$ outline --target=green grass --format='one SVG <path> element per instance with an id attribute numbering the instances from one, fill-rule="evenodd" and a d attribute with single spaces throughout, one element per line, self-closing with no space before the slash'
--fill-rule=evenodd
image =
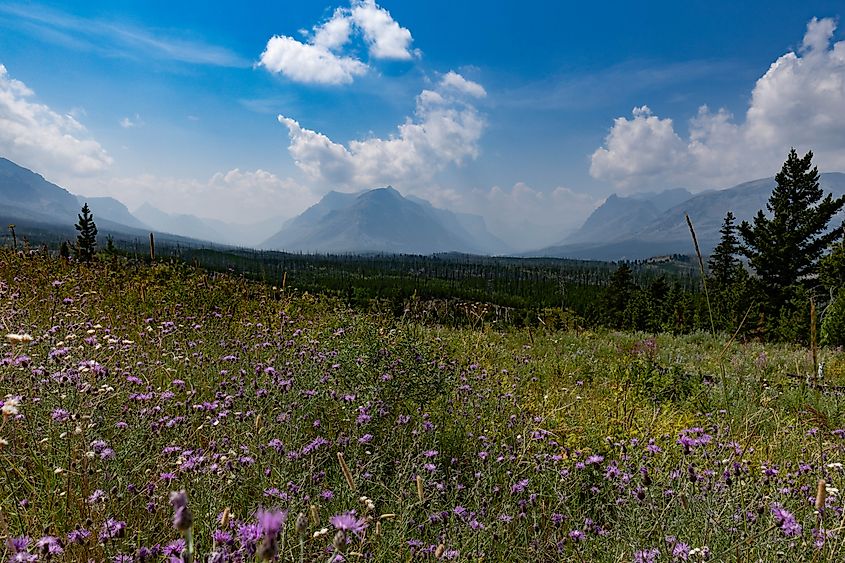
<path id="1" fill-rule="evenodd" d="M 820 515 L 814 512 L 818 479 L 842 488 L 844 402 L 785 377 L 786 372 L 811 373 L 811 354 L 796 346 L 733 343 L 701 332 L 684 336 L 535 330 L 453 329 L 352 310 L 334 299 L 295 293 L 175 264 L 135 265 L 117 259 L 89 267 L 0 250 L 0 307 L 4 332 L 32 335 L 28 344 L 3 343 L 0 384 L 19 410 L 1 423 L 0 534 L 11 558 L 10 539 L 28 535 L 30 555 L 45 535 L 61 539 L 64 551 L 52 560 L 163 560 L 162 550 L 181 537 L 173 527 L 169 491 L 187 490 L 197 559 L 214 551 L 223 561 L 253 560 L 263 532 L 252 529 L 258 507 L 290 511 L 279 540 L 279 560 L 305 561 L 326 561 L 337 554 L 330 516 L 354 510 L 367 526 L 338 547 L 347 560 L 396 561 L 433 559 L 441 544 L 442 558 L 466 561 L 633 561 L 640 550 L 657 549 L 662 562 L 709 552 L 710 560 L 841 560 L 845 555 L 842 497 L 831 492 Z M 115 538 L 99 537 L 110 518 L 127 525 Z M 293 526 L 299 512 L 310 516 L 305 536 L 298 536 Z M 336 453 L 343 452 L 355 485 L 348 486 Z M 831 367 L 838 364 L 838 352 L 822 350 Z M 82 528 L 91 534 L 80 542 L 70 540 Z M 219 518 L 227 507 L 231 514 L 224 527 Z"/>

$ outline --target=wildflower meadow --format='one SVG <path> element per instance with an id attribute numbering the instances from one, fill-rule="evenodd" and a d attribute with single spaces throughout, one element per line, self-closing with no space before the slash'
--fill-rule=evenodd
<path id="1" fill-rule="evenodd" d="M 0 358 L 0 537 L 5 561 L 332 561 L 840 561 L 845 559 L 845 508 L 841 491 L 845 475 L 845 403 L 836 390 L 838 350 L 823 349 L 827 389 L 787 375 L 813 373 L 811 352 L 798 346 L 737 342 L 728 335 L 697 333 L 680 336 L 581 330 L 450 328 L 347 307 L 335 299 L 290 291 L 176 263 L 143 264 L 116 257 L 85 266 L 38 253 L 0 251 L 0 319 L 4 336 Z"/>

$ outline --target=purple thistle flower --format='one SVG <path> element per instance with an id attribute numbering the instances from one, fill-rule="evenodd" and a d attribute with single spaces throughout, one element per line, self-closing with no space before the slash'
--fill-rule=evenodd
<path id="1" fill-rule="evenodd" d="M 43 536 L 36 544 L 36 548 L 41 554 L 50 556 L 62 554 L 64 550 L 59 539 L 53 536 Z"/>
<path id="2" fill-rule="evenodd" d="M 352 532 L 360 536 L 367 527 L 367 521 L 362 518 L 358 518 L 354 511 L 353 511 L 331 516 L 330 519 L 330 523 L 337 529 L 346 532 Z"/>
<path id="3" fill-rule="evenodd" d="M 647 549 L 635 552 L 634 555 L 633 563 L 653 563 L 659 558 L 660 554 L 660 550 L 656 548 Z"/>
<path id="4" fill-rule="evenodd" d="M 117 520 L 110 518 L 103 523 L 98 538 L 103 542 L 116 538 L 122 537 L 126 527 L 126 522 Z"/>
<path id="5" fill-rule="evenodd" d="M 173 524 L 175 529 L 181 532 L 184 532 L 191 528 L 193 520 L 191 512 L 187 505 L 187 495 L 185 489 L 177 492 L 171 492 L 169 496 L 169 501 L 174 509 Z"/>
<path id="6" fill-rule="evenodd" d="M 690 553 L 690 547 L 687 543 L 679 542 L 674 545 L 672 552 L 673 560 L 680 560 L 687 561 Z"/>

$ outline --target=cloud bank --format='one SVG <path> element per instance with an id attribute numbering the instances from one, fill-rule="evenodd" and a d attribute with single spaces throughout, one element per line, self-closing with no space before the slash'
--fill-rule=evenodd
<path id="1" fill-rule="evenodd" d="M 672 119 L 658 117 L 645 105 L 634 109 L 630 118 L 620 117 L 615 120 L 602 146 L 592 154 L 590 172 L 593 177 L 611 182 L 619 189 L 626 191 L 682 186 L 693 188 L 725 187 L 746 180 L 775 175 L 792 145 L 800 151 L 813 150 L 819 169 L 845 171 L 845 41 L 830 43 L 837 25 L 833 19 L 814 19 L 809 22 L 801 47 L 778 58 L 755 84 L 744 120 L 739 123 L 725 108 L 714 112 L 704 105 L 688 123 L 688 134 L 684 136 L 678 132 Z"/>
<path id="2" fill-rule="evenodd" d="M 305 43 L 287 35 L 276 35 L 269 39 L 258 64 L 273 73 L 281 74 L 294 82 L 334 85 L 351 83 L 356 77 L 366 73 L 370 67 L 354 55 L 342 53 L 355 37 L 361 37 L 367 48 L 371 59 L 396 60 L 410 60 L 417 53 L 410 50 L 412 38 L 409 30 L 400 26 L 391 16 L 389 12 L 376 4 L 374 0 L 353 0 L 349 8 L 337 8 L 329 20 L 315 27 Z"/>
<path id="3" fill-rule="evenodd" d="M 283 115 L 278 116 L 278 121 L 287 127 L 290 140 L 288 149 L 296 164 L 321 190 L 336 189 L 361 189 L 390 184 L 398 188 L 411 191 L 432 179 L 435 173 L 451 165 L 459 165 L 467 160 L 476 158 L 479 153 L 479 141 L 485 126 L 485 121 L 472 102 L 487 95 L 484 87 L 450 71 L 441 78 L 433 89 L 425 89 L 417 96 L 415 113 L 398 126 L 396 133 L 387 138 L 373 138 L 351 141 L 345 145 L 336 142 L 323 134 L 306 128 L 294 119 Z"/>
<path id="4" fill-rule="evenodd" d="M 271 218 L 290 218 L 318 200 L 310 190 L 290 178 L 281 178 L 270 172 L 260 169 L 252 171 L 236 169 L 216 173 L 206 180 L 157 176 L 152 174 L 93 180 L 82 186 L 86 196 L 111 196 L 117 198 L 131 209 L 136 209 L 147 201 L 165 212 L 189 214 L 236 223 L 258 222 Z"/>
<path id="5" fill-rule="evenodd" d="M 61 115 L 47 106 L 34 101 L 35 93 L 22 82 L 11 77 L 4 65 L 0 64 L 0 154 L 22 165 L 54 178 L 91 175 L 107 169 L 112 163 L 112 158 L 98 142 L 88 136 L 85 127 L 71 115 Z"/>

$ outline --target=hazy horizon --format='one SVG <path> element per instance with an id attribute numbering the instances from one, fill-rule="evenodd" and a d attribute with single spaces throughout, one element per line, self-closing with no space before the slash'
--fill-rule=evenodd
<path id="1" fill-rule="evenodd" d="M 790 148 L 813 151 L 820 171 L 845 171 L 845 46 L 838 21 L 842 9 L 832 2 L 715 4 L 700 7 L 658 3 L 638 7 L 627 3 L 570 7 L 534 2 L 492 7 L 474 1 L 454 6 L 440 0 L 424 4 L 355 0 L 272 6 L 251 4 L 215 9 L 192 1 L 175 8 L 147 3 L 0 2 L 0 154 L 78 195 L 115 197 L 133 211 L 147 202 L 163 211 L 244 224 L 295 217 L 331 190 L 354 192 L 388 185 L 448 210 L 483 215 L 490 231 L 519 250 L 557 243 L 613 192 L 625 195 L 679 188 L 697 192 L 775 175 Z"/>

